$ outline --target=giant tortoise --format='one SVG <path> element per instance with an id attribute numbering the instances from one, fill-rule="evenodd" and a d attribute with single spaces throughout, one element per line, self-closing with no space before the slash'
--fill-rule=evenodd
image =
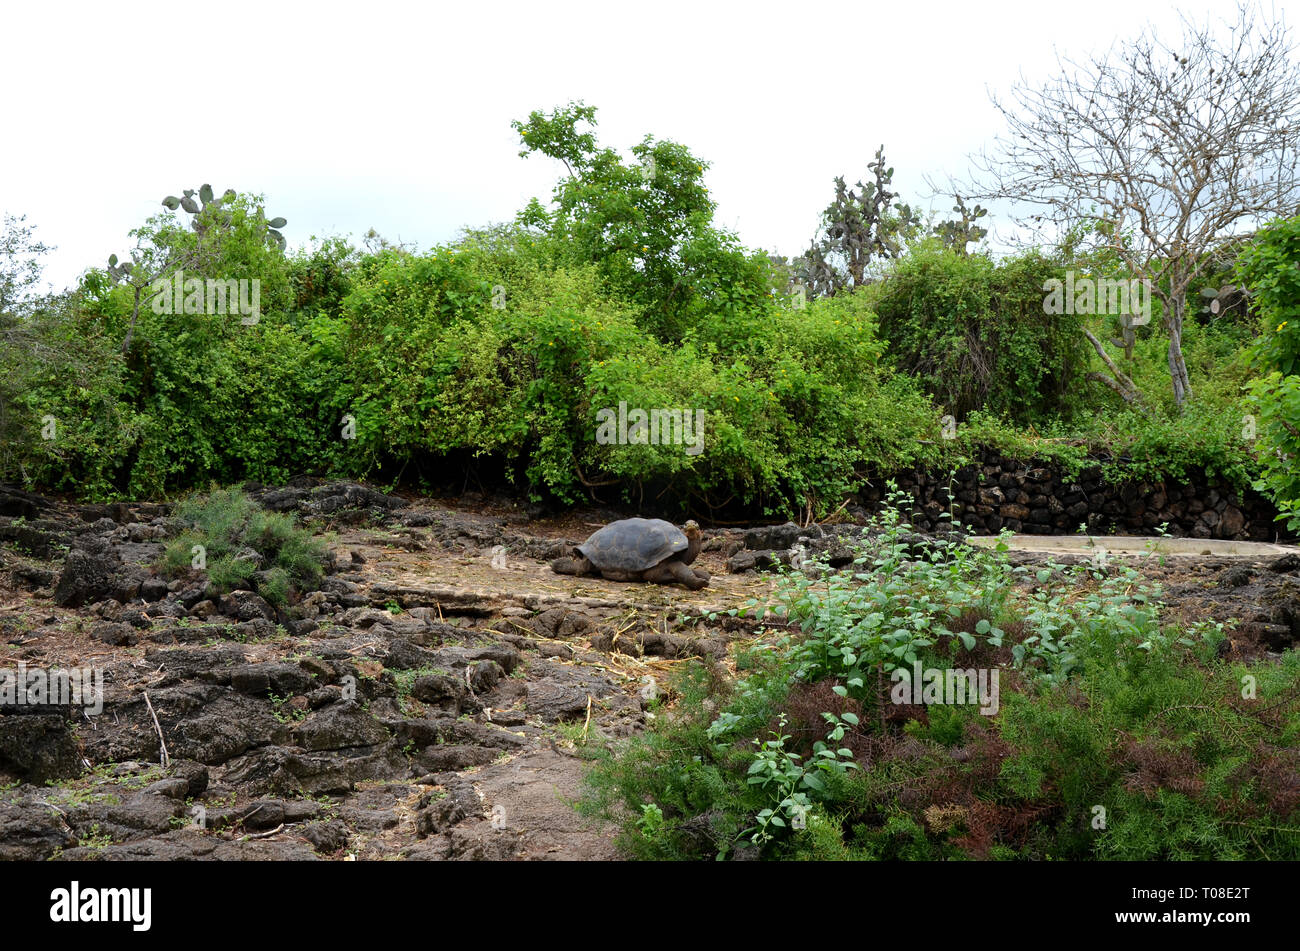
<path id="1" fill-rule="evenodd" d="M 689 567 L 699 553 L 701 538 L 699 526 L 693 520 L 686 522 L 681 530 L 665 520 L 638 517 L 613 522 L 596 531 L 581 545 L 575 547 L 570 554 L 553 560 L 550 567 L 557 573 L 579 575 L 595 574 L 616 581 L 641 581 L 666 584 L 680 583 L 693 590 L 706 587 L 710 576 L 705 570 Z"/>

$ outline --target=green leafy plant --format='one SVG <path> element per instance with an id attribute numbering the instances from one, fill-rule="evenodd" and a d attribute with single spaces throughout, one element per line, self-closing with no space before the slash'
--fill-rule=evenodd
<path id="1" fill-rule="evenodd" d="M 1237 260 L 1237 275 L 1250 292 L 1262 327 L 1251 354 L 1262 375 L 1251 382 L 1249 389 L 1258 414 L 1257 433 L 1263 470 L 1256 487 L 1271 494 L 1290 530 L 1300 529 L 1300 467 L 1294 463 L 1300 452 L 1300 268 L 1300 217 L 1277 220 L 1259 231 Z"/>
<path id="2" fill-rule="evenodd" d="M 284 605 L 293 592 L 314 590 L 324 573 L 328 544 L 296 525 L 293 516 L 265 511 L 238 489 L 216 489 L 205 495 L 194 495 L 179 503 L 174 514 L 187 528 L 167 543 L 158 565 L 165 574 L 175 577 L 194 570 L 196 550 L 201 550 L 209 582 L 222 592 L 251 585 L 270 602 Z"/>
<path id="3" fill-rule="evenodd" d="M 1224 624 L 1172 624 L 1162 616 L 1159 588 L 1144 579 L 1141 568 L 1102 561 L 1028 568 L 1009 565 L 1005 543 L 986 550 L 912 535 L 895 506 L 860 542 L 860 557 L 844 570 L 783 575 L 772 598 L 754 602 L 749 610 L 793 625 L 787 633 L 768 632 L 744 659 L 742 679 L 723 687 L 701 666 L 680 673 L 678 703 L 664 711 L 644 737 L 598 759 L 587 773 L 583 809 L 594 816 L 623 816 L 621 845 L 643 858 L 723 858 L 751 848 L 773 858 L 868 859 L 1222 859 L 1299 857 L 1300 801 L 1293 788 L 1300 714 L 1289 701 L 1300 688 L 1300 653 L 1247 665 L 1221 660 Z M 986 715 L 973 704 L 892 704 L 881 673 L 896 667 L 901 674 L 913 658 L 925 668 L 992 667 L 1001 678 L 1000 708 Z M 652 805 L 660 812 L 651 830 L 640 820 Z"/>

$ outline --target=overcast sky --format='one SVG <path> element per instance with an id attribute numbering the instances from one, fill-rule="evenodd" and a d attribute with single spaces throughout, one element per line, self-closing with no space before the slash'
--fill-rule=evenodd
<path id="1" fill-rule="evenodd" d="M 165 4 L 6 2 L 0 17 L 0 211 L 27 216 L 41 240 L 56 246 L 45 275 L 58 288 L 131 244 L 126 232 L 160 209 L 161 197 L 203 184 L 265 194 L 269 215 L 286 217 L 291 244 L 330 234 L 362 235 L 369 229 L 425 247 L 452 238 L 462 226 L 510 219 L 533 196 L 547 197 L 562 167 L 542 157 L 521 158 L 511 120 L 579 98 L 598 107 L 600 143 L 625 150 L 647 134 L 684 143 L 711 165 L 705 179 L 719 205 L 718 219 L 750 245 L 792 255 L 807 245 L 839 173 L 856 181 L 882 142 L 904 200 L 926 204 L 925 174 L 940 179 L 967 171 L 967 157 L 1003 128 L 988 93 L 1006 94 L 1021 73 L 1030 81 L 1053 74 L 1057 56 L 1100 52 L 1152 23 L 1160 35 L 1179 36 L 1179 9 L 1199 21 L 1232 15 L 1229 0 L 1048 2 L 766 3 L 757 2 L 531 3 L 225 3 L 207 8 Z M 1294 24 L 1286 2 L 1272 6 Z"/>

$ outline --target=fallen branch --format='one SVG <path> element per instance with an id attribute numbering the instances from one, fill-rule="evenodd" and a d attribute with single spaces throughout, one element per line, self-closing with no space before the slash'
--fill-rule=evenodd
<path id="1" fill-rule="evenodd" d="M 266 832 L 255 834 L 249 834 L 242 837 L 246 840 L 264 839 L 277 834 L 283 830 L 286 824 L 282 823 L 275 828 Z"/>
<path id="2" fill-rule="evenodd" d="M 169 756 L 160 724 L 147 692 L 146 690 L 143 695 L 148 709 L 151 715 L 160 742 L 161 754 L 160 764 L 165 768 L 169 768 Z"/>

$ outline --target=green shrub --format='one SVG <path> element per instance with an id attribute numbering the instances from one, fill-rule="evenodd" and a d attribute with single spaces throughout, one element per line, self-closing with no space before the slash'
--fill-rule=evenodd
<path id="1" fill-rule="evenodd" d="M 1295 461 L 1300 455 L 1300 217 L 1275 221 L 1261 230 L 1238 258 L 1238 277 L 1253 295 L 1254 308 L 1260 319 L 1260 334 L 1251 354 L 1262 375 L 1251 382 L 1250 391 L 1259 418 L 1258 427 L 1262 472 L 1258 487 L 1271 494 L 1290 531 L 1300 529 L 1300 468 Z"/>
<path id="2" fill-rule="evenodd" d="M 1061 414 L 1078 401 L 1087 360 L 1087 345 L 1077 316 L 1044 314 L 1044 281 L 1062 276 L 1060 266 L 1035 252 L 997 262 L 984 254 L 962 255 L 929 241 L 920 243 L 892 267 L 883 280 L 867 289 L 871 305 L 880 318 L 880 331 L 894 366 L 919 378 L 927 392 L 959 421 L 976 409 L 1009 417 L 1021 426 Z"/>
<path id="3" fill-rule="evenodd" d="M 293 516 L 265 511 L 240 490 L 231 488 L 189 497 L 177 505 L 175 515 L 187 528 L 166 545 L 158 566 L 167 576 L 179 576 L 193 569 L 195 546 L 202 546 L 209 583 L 222 592 L 253 586 L 272 604 L 286 604 L 292 592 L 315 590 L 323 576 L 328 545 L 296 525 Z M 264 574 L 255 576 L 264 564 Z"/>
<path id="4" fill-rule="evenodd" d="M 612 148 L 598 146 L 594 130 L 596 109 L 578 102 L 544 113 L 535 110 L 526 120 L 513 123 L 523 146 L 522 155 L 538 153 L 564 163 L 566 173 L 554 188 L 552 211 L 535 200 L 521 216 L 521 222 L 544 232 L 557 261 L 569 266 L 594 267 L 607 291 L 636 307 L 638 326 L 660 341 L 676 342 L 684 338 L 705 313 L 727 320 L 765 301 L 771 286 L 767 256 L 745 250 L 735 236 L 718 227 L 713 219 L 716 205 L 703 182 L 706 164 L 682 144 L 647 137 L 630 148 L 636 163 L 628 163 Z"/>
<path id="5" fill-rule="evenodd" d="M 80 316 L 75 296 L 60 295 L 37 301 L 20 313 L 0 313 L 0 479 L 58 491 L 74 491 L 87 498 L 106 499 L 116 495 L 118 472 L 145 422 L 129 401 L 130 380 L 116 356 L 116 342 Z"/>
<path id="6" fill-rule="evenodd" d="M 363 268 L 342 308 L 338 349 L 348 363 L 345 376 L 358 382 L 347 401 L 357 419 L 358 451 L 377 463 L 459 453 L 500 458 L 522 488 L 572 501 L 595 485 L 622 485 L 628 498 L 648 491 L 718 504 L 732 497 L 780 511 L 790 498 L 831 507 L 861 482 L 865 470 L 910 462 L 934 420 L 927 402 L 907 381 L 882 374 L 873 317 L 861 299 L 822 301 L 802 310 L 767 301 L 752 312 L 743 308 L 701 319 L 677 344 L 665 343 L 640 327 L 637 308 L 605 292 L 596 268 L 551 263 L 526 231 L 505 228 L 471 234 L 457 247 L 436 249 L 427 256 L 388 253 Z M 703 452 L 687 452 L 685 445 L 602 444 L 596 439 L 599 410 L 631 407 L 705 413 Z"/>

